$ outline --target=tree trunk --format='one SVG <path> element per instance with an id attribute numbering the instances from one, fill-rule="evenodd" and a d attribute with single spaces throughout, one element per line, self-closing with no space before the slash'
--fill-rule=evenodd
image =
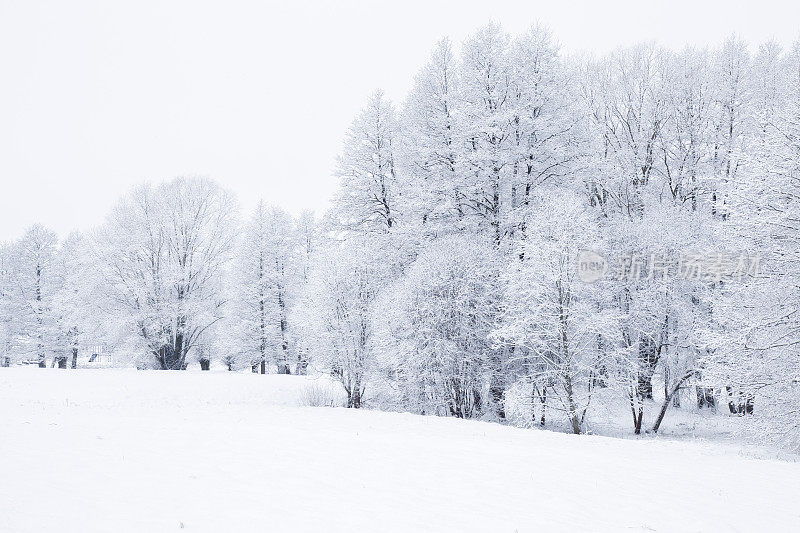
<path id="1" fill-rule="evenodd" d="M 493 406 L 498 417 L 501 420 L 505 420 L 504 403 L 503 399 L 504 395 L 504 387 L 499 378 L 496 376 L 492 378 L 492 384 L 490 388 L 490 397 L 491 397 Z"/>
<path id="2" fill-rule="evenodd" d="M 498 417 L 501 421 L 506 419 L 504 399 L 506 384 L 504 361 L 513 360 L 514 357 L 515 345 L 505 346 L 500 350 L 495 350 L 494 364 L 495 370 L 491 377 L 492 381 L 492 385 L 490 391 L 490 395 Z"/>
<path id="3" fill-rule="evenodd" d="M 640 434 L 643 420 L 643 404 L 638 392 L 638 385 L 636 390 L 629 390 L 629 399 L 633 421 L 634 429 L 634 434 Z M 637 399 L 638 401 L 638 411 L 637 408 Z"/>
<path id="4" fill-rule="evenodd" d="M 546 396 L 547 398 L 546 390 L 546 386 L 542 388 L 540 395 L 541 410 L 540 426 L 544 427 L 546 420 Z"/>
<path id="5" fill-rule="evenodd" d="M 298 360 L 296 364 L 295 370 L 295 374 L 298 375 L 306 375 L 307 373 L 308 361 L 306 361 L 302 359 L 298 356 Z"/>
<path id="6" fill-rule="evenodd" d="M 577 408 L 575 403 L 571 376 L 568 369 L 565 375 L 565 388 L 567 399 L 568 414 L 572 429 L 575 434 L 581 434 L 581 423 Z"/>
<path id="7" fill-rule="evenodd" d="M 58 368 L 61 369 L 66 369 L 67 367 L 67 363 L 68 361 L 66 356 L 60 356 L 58 359 Z"/>
<path id="8" fill-rule="evenodd" d="M 657 434 L 670 403 L 672 397 L 676 395 L 686 381 L 696 372 L 690 371 L 685 374 L 673 387 L 666 395 L 663 402 L 658 416 L 653 426 L 652 431 Z"/>
<path id="9" fill-rule="evenodd" d="M 741 393 L 743 392 L 734 393 L 732 386 L 726 386 L 726 391 L 728 395 L 728 404 L 730 413 L 740 415 L 753 414 L 753 404 L 754 396 L 750 393 Z"/>
<path id="10" fill-rule="evenodd" d="M 277 296 L 280 313 L 279 328 L 281 339 L 281 345 L 280 360 L 277 364 L 277 370 L 279 374 L 291 374 L 289 359 L 289 346 L 287 336 L 287 331 L 288 325 L 286 315 L 286 308 L 283 291 L 283 287 L 279 286 Z M 391 219 L 388 224 L 391 228 Z"/>
<path id="11" fill-rule="evenodd" d="M 697 385 L 696 389 L 697 401 L 697 407 L 700 408 L 708 407 L 709 408 L 714 408 L 716 405 L 716 399 L 712 388 Z"/>
<path id="12" fill-rule="evenodd" d="M 725 388 L 728 396 L 728 404 L 729 410 L 731 414 L 737 414 L 737 408 L 735 404 L 734 405 L 732 387 L 730 386 L 726 386 Z"/>
<path id="13" fill-rule="evenodd" d="M 353 387 L 348 395 L 348 399 L 347 408 L 361 408 L 361 395 L 360 391 L 358 387 Z"/>
<path id="14" fill-rule="evenodd" d="M 182 338 L 179 334 L 176 338 L 175 344 L 169 344 L 162 346 L 158 353 L 158 359 L 162 370 L 186 370 L 185 356 Z"/>
<path id="15" fill-rule="evenodd" d="M 656 344 L 653 340 L 647 337 L 643 337 L 640 341 L 639 346 L 639 370 L 637 378 L 638 382 L 638 391 L 641 399 L 653 399 L 653 394 L 652 377 L 656 366 L 658 362 L 658 356 Z"/>
<path id="16" fill-rule="evenodd" d="M 752 415 L 754 412 L 754 397 L 752 394 L 748 394 L 745 401 L 744 406 L 744 412 L 741 414 L 748 414 Z"/>
<path id="17" fill-rule="evenodd" d="M 202 372 L 203 371 L 208 371 L 210 368 L 210 360 L 205 358 L 201 359 L 200 360 L 200 364 Z"/>
<path id="18" fill-rule="evenodd" d="M 635 421 L 634 432 L 636 435 L 641 434 L 641 429 L 643 421 L 643 406 L 641 403 L 638 408 L 638 415 L 634 415 L 634 423 Z"/>
<path id="19" fill-rule="evenodd" d="M 72 356 L 71 367 L 72 369 L 76 369 L 77 365 L 78 352 L 78 348 L 73 346 L 72 351 Z"/>
<path id="20" fill-rule="evenodd" d="M 37 302 L 37 320 L 40 332 L 42 331 L 43 323 L 41 313 L 41 305 L 42 297 L 41 292 L 42 266 L 38 263 L 36 266 L 36 281 L 35 298 Z M 46 359 L 41 334 L 39 332 L 38 357 L 38 364 L 39 368 L 46 368 Z"/>

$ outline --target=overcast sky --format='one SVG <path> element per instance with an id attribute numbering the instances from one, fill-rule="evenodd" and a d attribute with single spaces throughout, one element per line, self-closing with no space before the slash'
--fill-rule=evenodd
<path id="1" fill-rule="evenodd" d="M 389 4 L 349 1 L 329 2 L 78 1 L 0 0 L 0 240 L 16 237 L 33 222 L 41 222 L 63 235 L 74 229 L 87 229 L 101 222 L 118 197 L 137 183 L 185 175 L 208 175 L 236 192 L 246 211 L 260 198 L 297 213 L 304 209 L 323 211 L 336 184 L 331 172 L 346 129 L 371 91 L 380 87 L 399 103 L 437 40 L 447 35 L 457 44 L 491 18 L 513 33 L 522 32 L 536 20 L 549 25 L 564 50 L 606 52 L 618 46 L 651 39 L 669 46 L 717 44 L 733 31 L 755 44 L 773 37 L 788 46 L 800 35 L 800 7 L 797 2 L 683 2 L 533 2 L 397 0 Z"/>

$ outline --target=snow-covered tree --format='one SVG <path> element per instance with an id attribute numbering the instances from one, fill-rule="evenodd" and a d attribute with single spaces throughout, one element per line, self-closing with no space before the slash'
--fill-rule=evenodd
<path id="1" fill-rule="evenodd" d="M 294 268 L 295 272 L 294 281 L 294 294 L 296 303 L 309 281 L 310 272 L 314 256 L 320 244 L 321 238 L 318 223 L 313 212 L 304 210 L 295 221 L 296 244 Z M 297 359 L 295 373 L 299 375 L 306 374 L 309 363 L 309 357 L 308 350 L 301 333 L 297 328 L 291 328 L 290 332 Z"/>
<path id="2" fill-rule="evenodd" d="M 288 214 L 277 208 L 270 208 L 260 201 L 246 226 L 237 254 L 232 280 L 235 285 L 232 312 L 235 318 L 234 327 L 238 333 L 236 345 L 250 364 L 254 372 L 259 369 L 262 374 L 266 372 L 267 359 L 276 365 L 277 372 L 283 374 L 291 373 L 291 365 L 296 361 L 295 349 L 290 343 L 288 316 L 298 273 L 294 273 L 298 242 L 293 222 Z"/>
<path id="3" fill-rule="evenodd" d="M 524 220 L 529 208 L 530 199 L 538 187 L 561 178 L 570 173 L 577 174 L 585 157 L 585 142 L 577 126 L 585 120 L 574 88 L 575 84 L 573 73 L 559 61 L 558 50 L 548 29 L 537 24 L 513 41 L 509 52 L 512 72 L 510 92 L 512 115 L 513 136 L 511 149 L 513 160 L 510 206 L 512 232 L 516 229 L 525 230 Z"/>
<path id="4" fill-rule="evenodd" d="M 369 375 L 375 370 L 376 358 L 373 342 L 372 310 L 379 292 L 390 278 L 392 266 L 392 250 L 384 248 L 386 241 L 375 237 L 349 239 L 343 242 L 330 242 L 315 255 L 297 312 L 296 317 L 313 366 L 330 374 L 341 383 L 348 397 L 347 407 L 361 407 L 367 388 Z"/>
<path id="5" fill-rule="evenodd" d="M 139 186 L 121 201 L 96 236 L 93 257 L 102 281 L 102 293 L 98 295 L 99 310 L 112 318 L 116 341 L 126 345 L 138 354 L 138 363 L 164 369 L 185 369 L 190 351 L 201 342 L 203 335 L 222 318 L 226 299 L 223 289 L 223 275 L 230 261 L 235 229 L 236 203 L 229 193 L 210 180 L 180 178 L 154 186 Z"/>
<path id="6" fill-rule="evenodd" d="M 514 348 L 514 359 L 524 370 L 523 377 L 540 398 L 544 410 L 548 398 L 555 400 L 553 407 L 564 415 L 574 433 L 582 433 L 585 415 L 594 387 L 607 371 L 618 345 L 619 317 L 610 305 L 610 294 L 606 282 L 588 283 L 579 277 L 579 254 L 604 249 L 594 210 L 580 200 L 575 192 L 561 190 L 546 198 L 534 197 L 527 223 L 536 230 L 522 244 L 525 248 L 522 260 L 510 263 L 504 276 L 505 288 L 504 311 L 500 327 L 492 334 L 500 343 L 510 343 Z"/>
<path id="7" fill-rule="evenodd" d="M 715 133 L 713 161 L 714 171 L 711 186 L 712 213 L 723 218 L 727 217 L 726 205 L 730 187 L 735 184 L 735 179 L 745 152 L 750 131 L 752 127 L 752 114 L 748 113 L 752 98 L 751 87 L 748 78 L 748 70 L 751 60 L 746 42 L 732 35 L 715 54 L 713 68 L 716 93 L 714 119 Z"/>
<path id="8" fill-rule="evenodd" d="M 417 76 L 410 94 L 403 108 L 401 119 L 402 131 L 399 162 L 406 178 L 402 185 L 405 195 L 407 217 L 410 223 L 420 224 L 424 233 L 434 235 L 455 231 L 462 228 L 464 223 L 466 194 L 465 183 L 458 171 L 460 167 L 463 141 L 457 120 L 459 111 L 458 68 L 449 40 L 445 39 L 437 44 L 428 63 Z"/>
<path id="9" fill-rule="evenodd" d="M 746 413 L 761 409 L 771 438 L 778 436 L 786 437 L 796 445 L 800 442 L 800 426 L 798 422 L 798 383 L 800 379 L 800 361 L 796 349 L 800 340 L 800 325 L 797 314 L 800 298 L 797 275 L 800 270 L 797 241 L 800 230 L 800 88 L 800 44 L 786 61 L 790 64 L 785 98 L 777 99 L 775 111 L 761 113 L 763 131 L 731 188 L 727 240 L 741 252 L 759 260 L 758 268 L 752 268 L 744 278 L 724 288 L 713 301 L 717 326 L 709 331 L 711 349 L 706 359 L 707 379 L 718 386 L 724 386 L 731 412 Z"/>
<path id="10" fill-rule="evenodd" d="M 57 253 L 56 261 L 60 279 L 60 289 L 54 298 L 53 309 L 59 325 L 58 334 L 61 340 L 57 356 L 58 368 L 67 368 L 68 365 L 76 369 L 79 352 L 90 340 L 99 337 L 100 324 L 97 316 L 92 312 L 91 293 L 93 276 L 91 270 L 90 255 L 87 248 L 89 243 L 81 233 L 72 233 L 62 243 Z"/>
<path id="11" fill-rule="evenodd" d="M 339 158 L 336 173 L 341 182 L 330 214 L 337 228 L 355 234 L 388 232 L 395 226 L 399 216 L 397 203 L 399 191 L 395 160 L 395 138 L 397 134 L 397 125 L 393 105 L 387 100 L 382 91 L 376 91 L 370 98 L 366 106 L 353 123 L 348 131 L 343 152 Z"/>
<path id="12" fill-rule="evenodd" d="M 478 31 L 465 42 L 463 47 L 460 74 L 460 83 L 462 99 L 461 124 L 464 147 L 464 154 L 461 172 L 466 185 L 465 209 L 481 228 L 499 244 L 505 233 L 504 219 L 507 213 L 503 206 L 509 199 L 513 166 L 514 128 L 515 115 L 512 94 L 512 68 L 508 57 L 509 37 L 497 24 L 491 23 Z"/>
<path id="13" fill-rule="evenodd" d="M 196 361 L 207 370 L 216 359 L 229 368 L 266 372 L 270 363 L 281 373 L 328 372 L 343 385 L 351 408 L 365 403 L 419 412 L 511 422 L 558 423 L 573 432 L 590 431 L 597 412 L 630 413 L 634 433 L 659 430 L 670 406 L 679 407 L 693 387 L 699 407 L 718 405 L 724 414 L 742 415 L 765 435 L 783 435 L 800 441 L 798 418 L 798 257 L 800 149 L 800 45 L 787 52 L 774 42 L 763 43 L 753 55 L 744 41 L 733 36 L 714 48 L 672 51 L 652 43 L 633 45 L 596 58 L 562 56 L 548 29 L 538 25 L 515 37 L 489 23 L 455 47 L 446 38 L 436 45 L 397 112 L 381 91 L 372 95 L 347 132 L 335 172 L 341 184 L 319 224 L 309 212 L 296 218 L 261 203 L 246 223 L 238 226 L 234 199 L 208 179 L 182 179 L 138 188 L 123 198 L 102 227 L 83 238 L 73 234 L 59 246 L 55 235 L 39 226 L 0 249 L 0 366 L 22 361 L 67 366 L 87 342 L 105 342 L 132 356 L 137 367 L 182 368 Z M 692 276 L 692 268 L 744 267 L 744 275 Z M 581 277 L 583 260 L 604 271 L 591 283 Z"/>
<path id="14" fill-rule="evenodd" d="M 56 234 L 40 225 L 35 225 L 28 229 L 22 238 L 15 242 L 10 251 L 9 266 L 9 290 L 7 300 L 11 314 L 12 352 L 17 360 L 23 362 L 36 362 L 41 367 L 45 367 L 47 358 L 53 356 L 58 350 L 58 322 L 53 310 L 53 301 L 59 290 L 60 279 L 56 262 L 56 257 L 58 240 Z"/>
<path id="15" fill-rule="evenodd" d="M 501 301 L 498 274 L 499 258 L 493 243 L 488 239 L 482 241 L 466 236 L 453 236 L 437 240 L 424 248 L 402 278 L 381 295 L 374 312 L 376 339 L 382 367 L 397 384 L 401 406 L 406 410 L 467 418 L 479 416 L 493 399 L 485 394 L 494 374 L 504 372 L 497 365 L 499 348 L 492 345 L 489 336 L 496 322 Z"/>

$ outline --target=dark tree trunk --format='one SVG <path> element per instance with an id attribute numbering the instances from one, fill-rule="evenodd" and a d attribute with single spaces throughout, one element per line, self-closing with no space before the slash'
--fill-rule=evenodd
<path id="1" fill-rule="evenodd" d="M 350 392 L 348 396 L 348 400 L 347 405 L 348 408 L 361 408 L 361 394 L 359 388 L 355 386 Z"/>
<path id="2" fill-rule="evenodd" d="M 0 367 L 10 367 L 10 357 L 6 356 L 2 356 L 4 357 L 0 357 Z"/>
<path id="3" fill-rule="evenodd" d="M 286 310 L 283 287 L 279 286 L 277 295 L 280 312 L 279 329 L 281 337 L 281 351 L 280 356 L 281 358 L 277 365 L 277 370 L 279 374 L 291 374 L 289 359 L 289 346 L 287 338 L 287 333 L 288 325 L 286 317 Z M 391 226 L 391 221 L 389 225 Z"/>
<path id="4" fill-rule="evenodd" d="M 540 426 L 544 427 L 546 420 L 546 387 L 543 387 L 539 395 L 540 399 L 541 407 L 541 411 Z"/>
<path id="5" fill-rule="evenodd" d="M 642 337 L 639 342 L 638 355 L 638 371 L 636 377 L 636 390 L 629 393 L 635 434 L 640 434 L 643 423 L 644 407 L 645 400 L 653 399 L 653 390 L 652 379 L 660 357 L 661 347 L 657 346 L 655 341 L 648 337 Z"/>
<path id="6" fill-rule="evenodd" d="M 748 394 L 745 401 L 744 406 L 744 413 L 742 414 L 748 414 L 752 415 L 754 412 L 754 397 L 752 394 Z"/>
<path id="7" fill-rule="evenodd" d="M 597 362 L 597 372 L 592 372 L 591 383 L 592 387 L 603 388 L 607 387 L 608 371 L 605 364 Z M 597 349 L 599 354 L 606 354 L 606 348 L 601 335 L 597 334 Z"/>
<path id="8" fill-rule="evenodd" d="M 496 414 L 500 420 L 505 420 L 504 401 L 504 393 L 505 389 L 504 376 L 504 371 L 501 352 L 497 351 L 493 357 L 493 362 L 494 370 L 490 378 L 491 379 L 489 393 L 491 404 Z"/>
<path id="9" fill-rule="evenodd" d="M 638 381 L 639 393 L 642 398 L 649 400 L 653 400 L 653 383 L 650 377 L 644 374 L 639 374 Z"/>
<path id="10" fill-rule="evenodd" d="M 503 399 L 504 393 L 504 389 L 501 384 L 495 382 L 490 390 L 490 395 L 492 399 L 492 403 L 495 409 L 497 415 L 501 420 L 505 419 L 504 404 Z"/>
<path id="11" fill-rule="evenodd" d="M 714 408 L 716 405 L 716 400 L 713 389 L 709 387 L 698 386 L 696 387 L 697 403 L 697 407 L 700 408 L 708 407 L 709 408 Z"/>
<path id="12" fill-rule="evenodd" d="M 641 433 L 641 429 L 643 421 L 643 405 L 640 404 L 638 408 L 638 414 L 634 412 L 634 433 L 638 435 Z"/>
<path id="13" fill-rule="evenodd" d="M 68 360 L 66 356 L 62 356 L 58 358 L 58 368 L 61 369 L 67 369 L 67 364 Z"/>
<path id="14" fill-rule="evenodd" d="M 186 370 L 185 355 L 183 352 L 182 337 L 178 336 L 174 345 L 171 344 L 165 345 L 158 351 L 157 358 L 162 370 Z"/>
<path id="15" fill-rule="evenodd" d="M 693 371 L 687 373 L 675 384 L 671 390 L 665 390 L 665 398 L 663 402 L 658 416 L 653 426 L 652 430 L 654 433 L 658 431 L 668 408 L 671 400 L 679 392 L 683 385 L 695 372 Z"/>
<path id="16" fill-rule="evenodd" d="M 41 314 L 41 308 L 38 304 L 42 301 L 41 289 L 42 279 L 42 266 L 37 263 L 35 272 L 36 274 L 36 279 L 35 298 L 37 302 L 37 321 L 40 328 L 43 326 Z M 38 354 L 38 364 L 39 368 L 46 368 L 46 359 L 43 345 L 39 337 Z"/>
<path id="17" fill-rule="evenodd" d="M 633 421 L 634 431 L 635 434 L 640 434 L 643 421 L 643 416 L 644 412 L 642 400 L 637 391 L 629 391 L 629 399 Z M 637 399 L 638 401 L 638 410 L 637 407 Z"/>
<path id="18" fill-rule="evenodd" d="M 200 359 L 200 364 L 202 372 L 203 371 L 208 371 L 210 368 L 210 360 L 206 358 L 202 358 L 204 359 Z"/>
<path id="19" fill-rule="evenodd" d="M 265 359 L 262 359 L 259 366 L 260 372 L 260 374 L 266 374 L 266 363 Z"/>
<path id="20" fill-rule="evenodd" d="M 728 401 L 729 411 L 733 414 L 742 415 L 753 414 L 754 410 L 753 401 L 754 403 L 754 396 L 749 393 L 741 393 L 743 392 L 734 393 L 732 386 L 726 386 L 726 391 L 728 394 Z"/>
<path id="21" fill-rule="evenodd" d="M 734 402 L 733 399 L 733 394 L 732 387 L 728 386 L 726 386 L 726 391 L 728 394 L 728 402 L 729 410 L 731 414 L 737 414 L 737 407 Z"/>
<path id="22" fill-rule="evenodd" d="M 640 341 L 639 346 L 639 370 L 637 378 L 638 391 L 640 398 L 647 399 L 653 399 L 653 394 L 652 377 L 658 362 L 658 351 L 655 342 L 651 339 L 647 337 L 643 337 Z"/>
<path id="23" fill-rule="evenodd" d="M 77 365 L 78 352 L 78 348 L 73 346 L 72 351 L 72 356 L 71 367 L 72 369 L 76 369 Z"/>

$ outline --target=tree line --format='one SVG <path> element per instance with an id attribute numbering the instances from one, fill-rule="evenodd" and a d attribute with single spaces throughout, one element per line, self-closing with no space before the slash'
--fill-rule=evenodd
<path id="1" fill-rule="evenodd" d="M 657 431 L 669 407 L 687 401 L 757 418 L 767 434 L 797 438 L 800 379 L 798 312 L 800 161 L 800 43 L 788 51 L 769 41 L 752 53 L 746 43 L 733 36 L 717 47 L 672 51 L 650 43 L 621 49 L 600 58 L 562 55 L 546 27 L 536 26 L 516 37 L 489 23 L 455 49 L 446 38 L 437 45 L 399 107 L 377 90 L 351 125 L 335 170 L 340 185 L 329 211 L 317 220 L 310 212 L 296 218 L 261 202 L 247 220 L 239 220 L 235 197 L 211 180 L 187 178 L 137 188 L 120 200 L 102 226 L 85 235 L 74 234 L 59 243 L 54 233 L 38 225 L 0 251 L 0 361 L 75 366 L 78 350 L 90 340 L 102 339 L 139 368 L 185 369 L 189 363 L 284 373 L 327 372 L 341 383 L 352 408 L 365 404 L 426 414 L 563 425 L 576 433 L 587 431 L 587 410 L 611 398 L 625 402 L 634 432 Z M 645 407 L 657 401 L 654 420 L 645 420 Z M 581 268 L 600 269 L 591 280 Z"/>

